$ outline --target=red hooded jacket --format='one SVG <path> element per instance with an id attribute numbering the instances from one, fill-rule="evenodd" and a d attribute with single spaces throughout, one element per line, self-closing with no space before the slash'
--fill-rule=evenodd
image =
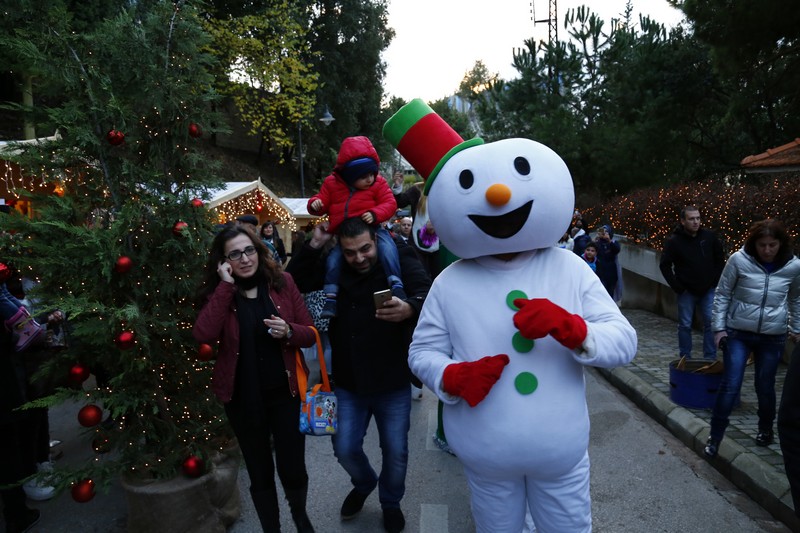
<path id="1" fill-rule="evenodd" d="M 397 206 L 392 191 L 384 177 L 378 174 L 370 187 L 364 190 L 354 189 L 348 185 L 338 172 L 348 162 L 354 159 L 368 157 L 379 163 L 379 157 L 374 147 L 366 136 L 347 137 L 342 143 L 333 172 L 325 178 L 319 192 L 308 200 L 308 210 L 310 214 L 317 215 L 328 214 L 329 220 L 328 232 L 334 233 L 340 224 L 347 218 L 359 217 L 366 212 L 371 212 L 377 224 L 388 220 L 396 214 Z M 321 211 L 314 211 L 310 205 L 319 198 L 323 204 Z"/>

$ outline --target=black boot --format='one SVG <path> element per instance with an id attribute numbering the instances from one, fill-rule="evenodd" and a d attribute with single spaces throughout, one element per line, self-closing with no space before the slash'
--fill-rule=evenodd
<path id="1" fill-rule="evenodd" d="M 274 487 L 271 489 L 255 491 L 251 490 L 251 496 L 264 533 L 281 533 L 277 493 Z"/>
<path id="2" fill-rule="evenodd" d="M 300 489 L 285 489 L 286 497 L 290 507 L 292 517 L 297 529 L 298 533 L 314 533 L 314 529 L 306 512 L 307 490 L 307 485 Z"/>

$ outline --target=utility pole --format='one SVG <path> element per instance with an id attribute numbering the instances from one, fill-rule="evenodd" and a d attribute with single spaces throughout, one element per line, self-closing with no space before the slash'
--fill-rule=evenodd
<path id="1" fill-rule="evenodd" d="M 531 0 L 531 8 L 533 15 L 534 24 L 544 23 L 548 23 L 548 44 L 553 45 L 558 42 L 557 5 L 557 0 L 548 0 L 548 18 L 537 20 L 535 13 L 535 0 Z M 548 75 L 551 83 L 554 77 L 554 71 L 551 63 L 548 67 Z"/>

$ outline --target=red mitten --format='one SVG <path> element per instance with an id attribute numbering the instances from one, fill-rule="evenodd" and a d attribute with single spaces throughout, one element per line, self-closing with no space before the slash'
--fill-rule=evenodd
<path id="1" fill-rule="evenodd" d="M 581 346 L 587 335 L 586 323 L 580 316 L 570 313 L 561 307 L 544 298 L 537 298 L 528 300 L 520 298 L 513 301 L 514 305 L 520 309 L 513 317 L 514 324 L 526 339 L 536 339 L 541 338 L 549 334 L 563 345 L 571 349 L 575 349 Z"/>
<path id="2" fill-rule="evenodd" d="M 463 398 L 472 408 L 482 401 L 499 378 L 503 369 L 509 362 L 509 358 L 505 353 L 493 356 L 486 356 L 476 361 L 470 362 L 464 362 L 448 365 L 443 374 L 443 387 L 445 392 Z"/>
<path id="3" fill-rule="evenodd" d="M 5 283 L 11 276 L 11 271 L 8 267 L 8 266 L 3 263 L 0 263 L 0 283 Z"/>

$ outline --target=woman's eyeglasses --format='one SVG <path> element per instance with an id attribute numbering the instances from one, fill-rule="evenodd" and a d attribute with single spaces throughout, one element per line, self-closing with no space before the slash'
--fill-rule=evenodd
<path id="1" fill-rule="evenodd" d="M 233 261 L 239 261 L 244 255 L 251 256 L 256 253 L 256 248 L 253 246 L 248 246 L 241 250 L 235 250 L 231 252 L 226 256 L 225 256 L 228 260 Z"/>

